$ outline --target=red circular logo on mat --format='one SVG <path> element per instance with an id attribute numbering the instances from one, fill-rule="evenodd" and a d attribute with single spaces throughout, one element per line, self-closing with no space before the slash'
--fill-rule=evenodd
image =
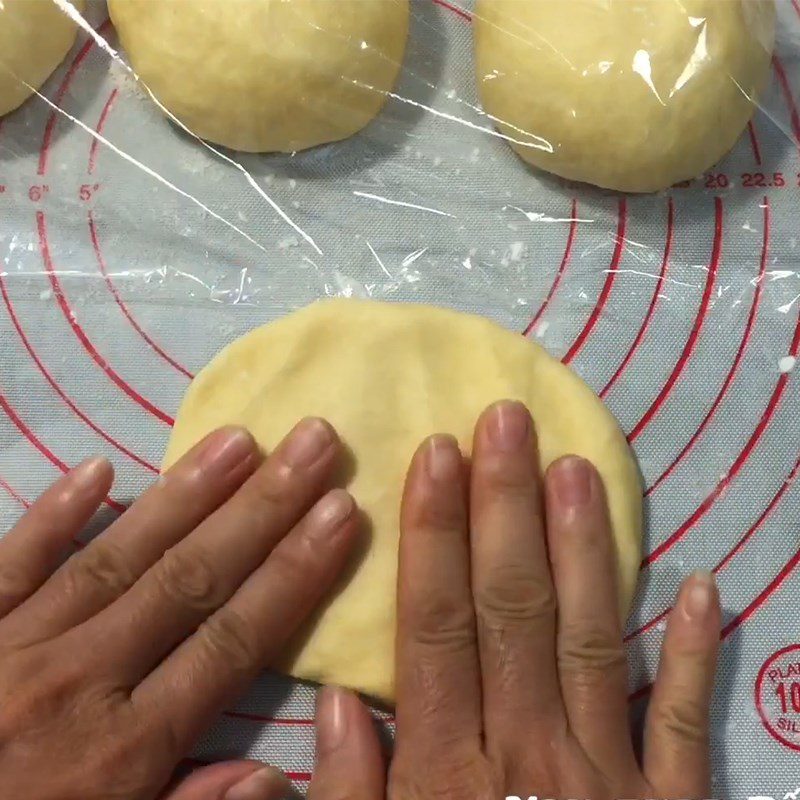
<path id="1" fill-rule="evenodd" d="M 769 657 L 760 669 L 755 686 L 755 702 L 762 721 L 768 733 L 781 744 L 796 751 L 800 751 L 800 644 L 794 644 L 781 649 Z"/>

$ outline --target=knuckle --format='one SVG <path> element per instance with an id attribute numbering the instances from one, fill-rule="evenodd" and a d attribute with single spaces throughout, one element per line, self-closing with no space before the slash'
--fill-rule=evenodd
<path id="1" fill-rule="evenodd" d="M 297 475 L 287 466 L 272 463 L 268 461 L 248 483 L 248 505 L 258 513 L 267 514 L 294 501 L 294 493 L 293 488 Z"/>
<path id="2" fill-rule="evenodd" d="M 26 571 L 19 565 L 9 561 L 7 562 L 0 562 L 0 607 L 10 604 L 15 604 L 20 600 L 27 596 L 31 588 L 31 580 Z"/>
<path id="3" fill-rule="evenodd" d="M 463 503 L 460 498 L 454 498 L 446 496 L 442 493 L 426 497 L 424 502 L 420 503 L 415 510 L 413 522 L 414 526 L 421 535 L 438 536 L 441 531 L 452 531 L 464 529 L 466 521 L 466 514 Z"/>
<path id="4" fill-rule="evenodd" d="M 207 611 L 216 607 L 222 602 L 220 583 L 207 555 L 197 548 L 189 548 L 178 546 L 167 550 L 155 570 L 154 574 L 162 592 L 181 605 L 201 611 Z"/>
<path id="5" fill-rule="evenodd" d="M 483 458 L 480 462 L 481 476 L 488 489 L 494 493 L 502 495 L 505 499 L 527 503 L 536 498 L 537 490 L 530 458 L 526 458 L 523 464 L 506 457 Z"/>
<path id="6" fill-rule="evenodd" d="M 589 624 L 566 625 L 558 637 L 558 662 L 560 671 L 586 683 L 594 683 L 610 674 L 626 669 L 626 658 L 621 638 L 613 636 Z"/>
<path id="7" fill-rule="evenodd" d="M 284 541 L 270 554 L 269 559 L 270 568 L 277 576 L 279 582 L 283 585 L 297 586 L 308 580 L 309 576 L 316 571 L 315 567 L 319 565 L 323 556 L 307 536 L 296 536 L 290 541 Z"/>
<path id="8" fill-rule="evenodd" d="M 72 596 L 85 592 L 87 585 L 107 596 L 120 596 L 132 586 L 136 579 L 129 566 L 124 552 L 110 540 L 96 540 L 81 553 L 68 561 L 65 572 L 68 593 Z"/>
<path id="9" fill-rule="evenodd" d="M 554 593 L 550 585 L 538 579 L 529 572 L 512 565 L 494 568 L 475 590 L 475 599 L 476 609 L 482 624 L 490 628 L 494 627 L 500 622 L 516 621 L 526 623 L 547 622 L 552 624 L 556 613 L 556 603 Z"/>
<path id="10" fill-rule="evenodd" d="M 470 607 L 452 598 L 444 597 L 429 597 L 418 602 L 411 622 L 411 634 L 415 642 L 423 647 L 440 651 L 457 652 L 474 645 L 475 637 L 474 617 Z"/>
<path id="11" fill-rule="evenodd" d="M 460 755 L 454 756 L 452 753 L 436 760 L 436 765 L 420 770 L 418 764 L 401 764 L 391 769 L 389 784 L 389 800 L 462 800 L 466 798 L 473 800 L 493 800 L 499 793 L 490 772 L 479 753 L 469 756 Z"/>
<path id="12" fill-rule="evenodd" d="M 687 702 L 674 701 L 661 703 L 654 711 L 654 725 L 664 733 L 671 740 L 699 746 L 706 743 L 706 716 L 701 704 L 695 704 Z"/>
<path id="13" fill-rule="evenodd" d="M 258 638 L 244 619 L 232 609 L 223 607 L 200 626 L 198 633 L 199 638 L 215 657 L 223 657 L 227 668 L 237 673 L 248 672 L 260 665 L 261 653 L 258 644 Z"/>

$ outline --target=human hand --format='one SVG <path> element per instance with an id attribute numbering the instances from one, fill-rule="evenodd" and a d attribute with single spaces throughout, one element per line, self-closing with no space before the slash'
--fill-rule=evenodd
<path id="1" fill-rule="evenodd" d="M 446 436 L 431 437 L 416 453 L 409 472 L 403 505 L 398 591 L 396 746 L 387 781 L 370 716 L 355 696 L 340 689 L 323 689 L 318 710 L 318 752 L 310 800 L 423 800 L 497 800 L 506 796 L 564 798 L 709 798 L 708 714 L 719 637 L 720 613 L 718 596 L 711 575 L 697 574 L 685 582 L 670 618 L 647 719 L 642 764 L 637 763 L 628 724 L 627 675 L 615 582 L 616 568 L 603 484 L 593 467 L 579 458 L 566 458 L 551 466 L 542 482 L 538 473 L 533 423 L 523 405 L 503 402 L 486 411 L 476 427 L 469 487 L 457 442 Z"/>
<path id="2" fill-rule="evenodd" d="M 325 493 L 341 447 L 334 431 L 320 420 L 305 420 L 264 460 L 248 433 L 234 428 L 216 432 L 195 447 L 98 538 L 55 569 L 64 551 L 97 509 L 113 482 L 112 468 L 104 459 L 86 462 L 56 483 L 0 542 L 0 796 L 15 800 L 152 800 L 167 786 L 174 768 L 215 716 L 266 666 L 321 599 L 345 563 L 357 535 L 357 516 L 352 498 L 341 489 Z M 168 800 L 265 800 L 283 795 L 287 785 L 281 773 L 251 761 L 224 763 L 199 771 L 168 791 Z"/>

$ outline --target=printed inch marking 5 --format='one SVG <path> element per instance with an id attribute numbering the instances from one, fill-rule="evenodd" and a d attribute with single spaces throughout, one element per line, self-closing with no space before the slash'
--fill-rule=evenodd
<path id="1" fill-rule="evenodd" d="M 82 184 L 79 189 L 78 194 L 80 201 L 86 202 L 91 201 L 101 188 L 101 184 L 96 183 L 94 184 Z"/>

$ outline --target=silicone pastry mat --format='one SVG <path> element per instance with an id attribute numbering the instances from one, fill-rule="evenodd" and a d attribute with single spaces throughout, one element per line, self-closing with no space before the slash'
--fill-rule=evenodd
<path id="1" fill-rule="evenodd" d="M 323 296 L 346 295 L 432 303 L 483 314 L 538 341 L 580 373 L 607 403 L 629 435 L 646 481 L 648 526 L 640 588 L 627 632 L 633 716 L 640 716 L 655 669 L 665 616 L 681 578 L 696 567 L 716 569 L 726 614 L 714 711 L 715 797 L 783 796 L 800 787 L 800 547 L 800 402 L 795 358 L 800 347 L 800 4 L 781 0 L 779 45 L 763 106 L 732 153 L 705 177 L 656 196 L 623 196 L 565 183 L 528 169 L 492 131 L 479 109 L 472 63 L 471 4 L 413 0 L 409 49 L 399 83 L 380 117 L 353 139 L 289 156 L 256 156 L 213 152 L 167 120 L 102 44 L 117 45 L 103 3 L 92 3 L 86 16 L 96 34 L 83 31 L 70 55 L 38 96 L 0 122 L 0 524 L 5 530 L 52 479 L 89 453 L 105 453 L 114 463 L 119 477 L 102 516 L 108 522 L 153 479 L 180 399 L 190 379 L 220 347 L 247 330 Z M 228 710 L 196 752 L 201 761 L 246 754 L 276 763 L 303 786 L 313 763 L 313 690 L 266 674 L 237 706 Z"/>

